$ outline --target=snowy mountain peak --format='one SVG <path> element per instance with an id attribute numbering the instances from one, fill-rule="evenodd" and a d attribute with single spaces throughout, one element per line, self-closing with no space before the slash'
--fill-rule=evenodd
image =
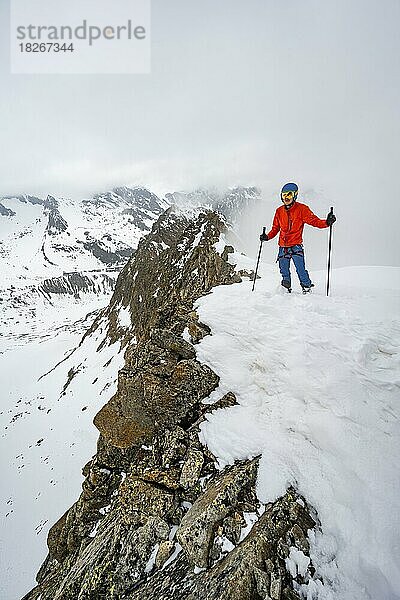
<path id="1" fill-rule="evenodd" d="M 46 233 L 49 235 L 56 235 L 65 231 L 68 229 L 68 224 L 62 216 L 57 208 L 52 208 L 49 212 L 48 223 L 46 229 Z"/>
<path id="2" fill-rule="evenodd" d="M 17 200 L 24 204 L 40 205 L 47 209 L 51 209 L 57 207 L 58 204 L 56 199 L 52 195 L 47 195 L 46 199 L 26 194 L 20 194 L 22 195 L 10 196 L 5 196 L 2 198 L 0 200 L 8 201 Z"/>
<path id="3" fill-rule="evenodd" d="M 122 187 L 79 201 L 49 195 L 43 198 L 27 194 L 3 197 L 0 206 L 0 292 L 2 301 L 3 329 L 2 333 L 13 340 L 19 339 L 19 330 L 28 322 L 39 331 L 48 326 L 49 304 L 59 306 L 61 314 L 69 300 L 63 296 L 71 296 L 76 303 L 85 296 L 98 295 L 106 303 L 115 283 L 118 272 L 135 250 L 141 237 L 150 230 L 153 223 L 169 205 L 147 189 Z M 27 325 L 21 335 L 26 334 Z M 52 317 L 57 318 L 57 310 Z"/>
<path id="4" fill-rule="evenodd" d="M 244 211 L 253 206 L 261 199 L 261 193 L 259 189 L 253 186 L 248 187 L 236 186 L 223 191 L 213 188 L 199 188 L 192 192 L 176 192 L 166 195 L 167 200 L 171 203 L 179 207 L 209 207 L 221 213 L 232 223 L 236 222 L 240 218 Z"/>
<path id="5" fill-rule="evenodd" d="M 86 204 L 103 205 L 118 207 L 125 204 L 131 207 L 136 206 L 136 207 L 145 211 L 147 210 L 155 212 L 159 214 L 168 207 L 168 204 L 146 188 L 140 187 L 131 188 L 126 186 L 122 186 L 114 188 L 110 191 L 96 194 L 90 199 L 86 199 L 82 202 Z"/>
<path id="6" fill-rule="evenodd" d="M 3 256 L 7 259 L 7 267 L 11 269 L 10 274 L 16 279 L 21 276 L 25 281 L 30 273 L 33 278 L 39 276 L 59 276 L 64 272 L 80 272 L 102 268 L 110 264 L 123 264 L 132 253 L 143 233 L 149 230 L 153 222 L 169 205 L 145 188 L 132 189 L 125 187 L 112 190 L 81 201 L 74 201 L 49 195 L 45 199 L 25 194 L 13 197 L 9 196 L 2 199 L 0 214 L 12 218 L 0 220 Z M 14 247 L 18 238 L 18 250 Z"/>

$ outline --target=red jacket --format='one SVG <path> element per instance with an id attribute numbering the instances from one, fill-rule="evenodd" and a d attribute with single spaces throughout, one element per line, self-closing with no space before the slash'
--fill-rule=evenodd
<path id="1" fill-rule="evenodd" d="M 288 209 L 283 205 L 276 210 L 271 230 L 267 235 L 269 240 L 274 238 L 280 230 L 279 246 L 286 247 L 302 244 L 302 235 L 304 224 L 308 224 L 320 228 L 327 228 L 326 220 L 320 219 L 314 214 L 307 205 L 296 202 Z"/>

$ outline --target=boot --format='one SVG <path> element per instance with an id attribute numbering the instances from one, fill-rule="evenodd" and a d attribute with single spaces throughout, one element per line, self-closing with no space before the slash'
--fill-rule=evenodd
<path id="1" fill-rule="evenodd" d="M 308 293 L 310 292 L 312 287 L 314 287 L 314 284 L 311 283 L 310 286 L 306 286 L 302 284 L 301 285 L 303 293 L 304 294 Z"/>
<path id="2" fill-rule="evenodd" d="M 286 288 L 289 293 L 291 293 L 292 289 L 291 286 L 291 282 L 288 280 L 282 280 L 281 285 L 285 288 Z"/>

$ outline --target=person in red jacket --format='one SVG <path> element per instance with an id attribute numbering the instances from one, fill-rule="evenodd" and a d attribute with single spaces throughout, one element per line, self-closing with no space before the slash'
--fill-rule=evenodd
<path id="1" fill-rule="evenodd" d="M 299 280 L 304 293 L 309 292 L 313 286 L 305 266 L 303 242 L 302 236 L 304 225 L 308 224 L 321 229 L 329 227 L 337 220 L 333 213 L 329 213 L 326 220 L 320 219 L 314 214 L 307 205 L 297 202 L 298 186 L 294 183 L 286 183 L 281 190 L 281 198 L 283 205 L 276 210 L 271 230 L 266 234 L 261 234 L 260 238 L 261 242 L 273 239 L 280 231 L 279 242 L 279 251 L 277 261 L 279 264 L 282 280 L 281 285 L 291 292 L 290 260 L 293 259 Z"/>

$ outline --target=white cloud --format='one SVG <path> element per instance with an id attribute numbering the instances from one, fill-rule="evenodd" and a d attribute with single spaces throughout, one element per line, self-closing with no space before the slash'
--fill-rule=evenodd
<path id="1" fill-rule="evenodd" d="M 284 180 L 296 180 L 303 189 L 321 190 L 324 203 L 335 205 L 346 233 L 343 244 L 350 240 L 354 246 L 348 260 L 384 261 L 389 265 L 398 260 L 396 223 L 400 215 L 396 189 L 400 124 L 398 112 L 400 43 L 397 30 L 400 14 L 398 1 L 356 0 L 350 3 L 339 0 L 272 3 L 261 0 L 190 3 L 178 0 L 168 4 L 153 0 L 152 73 L 146 76 L 9 76 L 5 47 L 8 35 L 2 35 L 0 117 L 3 150 L 0 165 L 0 195 L 21 192 L 80 196 L 117 185 L 144 184 L 159 193 L 199 186 L 248 184 L 262 186 L 267 198 L 278 191 Z M 0 5 L 3 33 L 7 33 L 6 5 Z M 390 217 L 383 218 L 382 207 Z"/>

